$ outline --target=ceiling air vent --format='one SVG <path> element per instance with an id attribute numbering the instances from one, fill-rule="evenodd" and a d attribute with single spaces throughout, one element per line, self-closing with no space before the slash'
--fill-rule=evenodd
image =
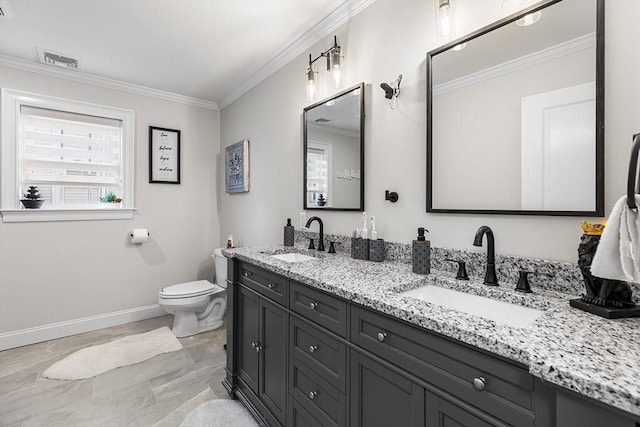
<path id="1" fill-rule="evenodd" d="M 10 18 L 11 15 L 10 14 L 6 0 L 0 0 L 0 18 Z"/>
<path id="2" fill-rule="evenodd" d="M 38 59 L 41 63 L 45 64 L 59 67 L 74 70 L 78 70 L 78 60 L 70 57 L 64 54 L 54 52 L 38 48 L 37 47 Z"/>

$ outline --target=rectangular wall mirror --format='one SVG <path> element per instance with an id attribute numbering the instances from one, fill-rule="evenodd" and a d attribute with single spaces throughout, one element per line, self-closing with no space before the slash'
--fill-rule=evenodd
<path id="1" fill-rule="evenodd" d="M 307 107 L 303 111 L 304 147 L 304 171 L 303 175 L 304 209 L 345 210 L 364 211 L 364 82 L 326 99 Z"/>
<path id="2" fill-rule="evenodd" d="M 604 0 L 550 0 L 539 3 L 427 54 L 427 212 L 589 216 L 604 216 Z"/>

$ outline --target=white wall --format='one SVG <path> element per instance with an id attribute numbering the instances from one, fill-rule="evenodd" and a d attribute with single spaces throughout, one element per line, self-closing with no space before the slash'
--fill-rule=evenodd
<path id="1" fill-rule="evenodd" d="M 490 225 L 496 234 L 496 249 L 499 253 L 575 262 L 577 247 L 581 233 L 580 222 L 587 218 L 478 215 L 425 214 L 426 146 L 425 62 L 426 52 L 438 46 L 435 36 L 433 2 L 420 0 L 392 1 L 379 0 L 335 32 L 345 54 L 345 88 L 362 81 L 366 82 L 365 207 L 368 214 L 376 216 L 379 237 L 392 241 L 409 242 L 415 237 L 417 226 L 424 226 L 430 230 L 429 238 L 435 246 L 470 249 L 475 231 L 481 225 Z M 250 139 L 251 165 L 251 189 L 249 193 L 230 195 L 224 193 L 223 180 L 218 179 L 221 237 L 233 232 L 237 244 L 246 246 L 282 242 L 282 227 L 289 216 L 296 223 L 302 204 L 302 109 L 308 104 L 304 99 L 304 73 L 309 52 L 316 55 L 332 44 L 331 35 L 246 94 L 221 112 L 221 148 L 244 138 Z M 606 158 L 606 213 L 626 189 L 626 174 L 632 134 L 639 132 L 640 90 L 640 57 L 637 53 L 635 26 L 640 16 L 640 2 L 633 0 L 606 1 L 606 106 L 605 130 Z M 501 8 L 501 0 L 457 0 L 458 34 L 464 34 L 490 23 L 512 12 Z M 348 234 L 360 224 L 361 213 L 321 212 L 326 232 Z M 402 72 L 403 78 L 397 110 L 391 110 L 379 87 L 379 83 L 393 81 Z M 394 204 L 384 201 L 385 189 L 399 192 L 399 201 Z M 321 97 L 330 95 L 326 90 Z"/>
<path id="2" fill-rule="evenodd" d="M 521 161 L 522 99 L 532 95 L 595 80 L 595 69 L 584 64 L 594 64 L 595 48 L 590 48 L 541 63 L 468 86 L 445 92 L 435 96 L 433 102 L 436 112 L 433 117 L 433 139 L 440 142 L 434 152 L 433 162 L 434 176 L 439 178 L 433 182 L 433 207 L 440 209 L 496 209 L 521 210 Z M 586 200 L 594 200 L 593 186 L 589 190 Z M 496 195 L 488 199 L 488 189 Z M 575 161 L 568 164 L 579 165 Z M 566 210 L 581 210 L 576 208 Z M 495 153 L 501 154 L 498 158 Z"/>
<path id="3" fill-rule="evenodd" d="M 218 215 L 216 200 L 217 156 L 219 148 L 219 112 L 215 111 L 12 69 L 0 67 L 0 86 L 42 94 L 135 110 L 135 206 L 137 210 L 132 220 L 16 223 L 0 223 L 0 333 L 36 327 L 156 304 L 159 289 L 172 284 L 204 278 L 213 279 L 213 260 L 209 257 L 219 240 Z M 148 129 L 150 125 L 181 130 L 181 185 L 148 184 Z M 128 233 L 134 228 L 148 228 L 152 238 L 146 243 L 137 247 L 128 242 Z"/>

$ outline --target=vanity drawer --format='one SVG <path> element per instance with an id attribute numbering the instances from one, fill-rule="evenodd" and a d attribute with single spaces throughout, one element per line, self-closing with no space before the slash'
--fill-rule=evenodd
<path id="1" fill-rule="evenodd" d="M 290 384 L 290 391 L 294 399 L 324 426 L 342 426 L 346 425 L 346 399 L 345 395 L 337 390 L 330 384 L 310 369 L 298 359 L 294 358 L 291 365 Z"/>
<path id="2" fill-rule="evenodd" d="M 300 319 L 293 318 L 293 322 L 291 322 L 291 351 L 293 356 L 300 359 L 304 363 L 312 370 L 323 378 L 333 386 L 343 392 L 346 392 L 346 345 L 335 338 L 321 331 L 317 328 Z"/>
<path id="3" fill-rule="evenodd" d="M 239 281 L 243 284 L 270 299 L 282 305 L 286 306 L 287 292 L 287 286 L 288 282 L 286 278 L 277 275 L 259 267 L 246 263 L 240 263 Z"/>
<path id="4" fill-rule="evenodd" d="M 290 288 L 290 309 L 334 333 L 346 338 L 347 328 L 347 303 L 333 296 L 292 281 Z"/>
<path id="5" fill-rule="evenodd" d="M 360 346 L 404 369 L 423 380 L 489 412 L 493 409 L 513 420 L 520 420 L 523 415 L 531 416 L 533 393 L 533 377 L 524 369 L 449 340 L 437 336 L 422 329 L 390 318 L 363 308 L 352 306 L 351 339 Z"/>
<path id="6" fill-rule="evenodd" d="M 291 398 L 290 400 L 291 402 L 289 412 L 289 421 L 288 421 L 291 425 L 291 427 L 325 427 L 317 420 L 295 399 Z"/>

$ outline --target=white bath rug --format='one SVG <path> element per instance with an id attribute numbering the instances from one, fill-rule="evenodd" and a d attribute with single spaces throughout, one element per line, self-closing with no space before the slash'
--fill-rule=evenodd
<path id="1" fill-rule="evenodd" d="M 255 427 L 259 426 L 249 412 L 240 401 L 227 399 L 217 399 L 208 401 L 201 404 L 186 417 L 179 427 Z"/>
<path id="2" fill-rule="evenodd" d="M 52 365 L 41 375 L 46 378 L 61 380 L 76 380 L 90 378 L 119 367 L 140 363 L 160 354 L 181 350 L 183 347 L 167 326 L 149 332 L 133 335 L 117 339 L 109 343 L 90 347 L 79 350 Z"/>

